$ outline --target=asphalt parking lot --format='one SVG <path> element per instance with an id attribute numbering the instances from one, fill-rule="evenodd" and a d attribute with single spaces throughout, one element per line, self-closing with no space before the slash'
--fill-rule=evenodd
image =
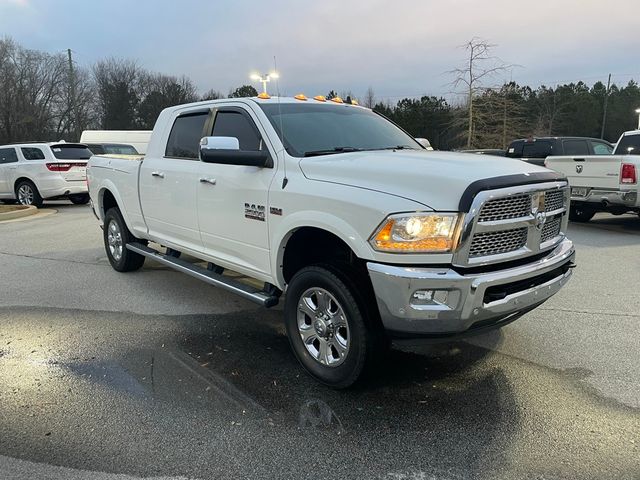
<path id="1" fill-rule="evenodd" d="M 502 330 L 466 341 L 427 347 L 394 349 L 376 377 L 354 390 L 338 392 L 323 388 L 303 373 L 290 352 L 278 310 L 259 310 L 253 304 L 149 262 L 137 273 L 121 274 L 111 270 L 102 247 L 101 231 L 87 206 L 51 205 L 59 212 L 46 217 L 0 224 L 0 478 L 92 479 L 155 478 L 381 478 L 397 479 L 520 478 L 561 479 L 640 478 L 640 218 L 633 216 L 598 215 L 590 224 L 570 224 L 570 235 L 577 245 L 578 267 L 571 282 L 555 298 Z"/>

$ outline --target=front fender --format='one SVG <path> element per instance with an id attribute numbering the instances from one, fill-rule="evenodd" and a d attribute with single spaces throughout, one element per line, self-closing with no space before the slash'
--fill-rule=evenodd
<path id="1" fill-rule="evenodd" d="M 359 258 L 368 258 L 371 252 L 366 238 L 364 238 L 346 221 L 330 213 L 320 211 L 304 210 L 288 215 L 278 226 L 272 235 L 273 245 L 278 247 L 275 253 L 271 258 L 271 266 L 278 288 L 284 289 L 285 283 L 282 267 L 285 247 L 289 239 L 296 230 L 305 227 L 312 227 L 324 230 L 343 240 Z"/>

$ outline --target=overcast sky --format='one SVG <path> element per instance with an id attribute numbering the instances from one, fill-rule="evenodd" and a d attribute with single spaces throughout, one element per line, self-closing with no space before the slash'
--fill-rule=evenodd
<path id="1" fill-rule="evenodd" d="M 591 84 L 613 72 L 613 80 L 621 85 L 640 76 L 640 0 L 434 0 L 319 0 L 205 1 L 193 0 L 0 0 L 0 36 L 10 36 L 25 47 L 60 53 L 71 47 L 77 64 L 89 66 L 103 57 L 129 57 L 148 69 L 172 75 L 188 75 L 202 92 L 212 87 L 225 93 L 231 88 L 249 82 L 250 72 L 271 70 L 275 54 L 281 76 L 280 90 L 287 93 L 325 94 L 329 89 L 351 90 L 359 97 L 370 84 L 377 95 L 394 101 L 404 96 L 445 95 L 450 91 L 451 76 L 444 73 L 463 63 L 465 52 L 458 47 L 476 35 L 498 45 L 494 52 L 506 62 L 522 65 L 493 82 L 510 79 L 533 86 L 581 80 Z"/>

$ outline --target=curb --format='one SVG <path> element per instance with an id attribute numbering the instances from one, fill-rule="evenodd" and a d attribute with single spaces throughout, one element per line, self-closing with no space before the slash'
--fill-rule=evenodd
<path id="1" fill-rule="evenodd" d="M 8 211 L 4 212 L 0 206 L 0 222 L 8 220 L 11 220 L 29 216 L 38 213 L 38 209 L 34 206 L 15 206 L 11 205 L 12 209 Z"/>

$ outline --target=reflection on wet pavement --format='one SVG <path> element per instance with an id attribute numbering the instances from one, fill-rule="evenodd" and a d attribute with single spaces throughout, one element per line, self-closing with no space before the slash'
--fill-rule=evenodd
<path id="1" fill-rule="evenodd" d="M 17 457 L 77 468 L 145 475 L 185 475 L 199 478 L 282 477 L 309 478 L 527 478 L 532 470 L 547 478 L 601 478 L 608 473 L 623 478 L 637 467 L 637 439 L 640 433 L 639 413 L 595 396 L 582 388 L 574 372 L 558 372 L 464 342 L 390 351 L 370 378 L 353 390 L 337 391 L 325 388 L 303 372 L 292 355 L 282 327 L 280 311 L 251 310 L 221 315 L 158 317 L 124 314 L 16 309 L 0 314 L 5 329 L 0 333 L 0 417 L 3 425 L 0 452 Z M 500 333 L 485 339 L 484 346 L 500 344 Z"/>

